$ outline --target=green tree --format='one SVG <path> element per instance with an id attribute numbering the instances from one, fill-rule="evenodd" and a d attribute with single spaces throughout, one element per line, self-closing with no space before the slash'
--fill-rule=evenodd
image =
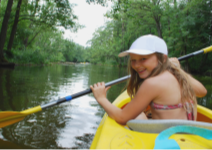
<path id="1" fill-rule="evenodd" d="M 75 31 L 82 27 L 82 26 L 77 23 L 77 16 L 73 14 L 73 4 L 70 4 L 68 0 L 48 0 L 40 2 L 39 0 L 28 1 L 24 1 L 24 3 L 20 0 L 17 2 L 17 6 L 16 9 L 12 10 L 12 8 L 13 0 L 8 0 L 8 6 L 5 14 L 4 19 L 1 30 L 0 43 L 0 60 L 3 61 L 4 57 L 3 50 L 5 45 L 5 41 L 8 45 L 8 50 L 10 51 L 12 47 L 14 41 L 18 39 L 14 39 L 15 35 L 21 34 L 23 38 L 17 40 L 22 40 L 22 42 L 25 47 L 25 48 L 32 43 L 32 41 L 36 38 L 38 34 L 45 30 L 50 28 L 53 30 L 58 30 L 55 28 L 61 26 L 63 27 L 70 30 Z M 19 29 L 18 28 L 18 22 L 20 25 L 20 22 L 24 22 L 25 26 L 24 30 L 28 30 L 28 31 L 24 33 L 28 33 L 29 34 L 18 33 Z M 8 26 L 8 20 L 14 20 L 13 27 L 11 30 L 11 26 Z M 10 40 L 6 41 L 6 37 L 7 31 L 11 31 L 10 38 Z M 16 15 L 14 15 L 15 17 L 10 18 L 10 14 L 12 11 L 16 11 Z"/>

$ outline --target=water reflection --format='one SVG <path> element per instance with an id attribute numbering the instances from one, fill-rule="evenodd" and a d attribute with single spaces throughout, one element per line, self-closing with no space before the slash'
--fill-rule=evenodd
<path id="1" fill-rule="evenodd" d="M 35 106 L 44 104 L 55 99 L 76 93 L 86 89 L 92 84 L 99 81 L 103 81 L 107 82 L 126 75 L 126 69 L 119 70 L 115 67 L 106 67 L 90 65 L 82 65 L 72 65 L 71 66 L 59 65 L 40 67 L 36 66 L 32 67 L 25 67 L 17 66 L 14 70 L 0 69 L 0 94 L 0 109 L 3 111 L 8 110 L 19 111 L 34 107 Z M 45 111 L 39 112 L 28 116 L 22 121 L 10 126 L 0 129 L 2 141 L 6 141 L 4 145 L 6 144 L 8 148 L 12 148 L 11 144 L 7 144 L 9 142 L 22 148 L 37 148 L 41 149 L 48 148 L 89 148 L 93 137 L 104 112 L 103 110 L 94 99 L 92 94 L 80 97 L 75 100 L 52 107 Z M 119 84 L 119 86 L 112 86 L 113 90 L 109 90 L 108 97 L 112 102 L 120 92 L 124 84 Z"/>

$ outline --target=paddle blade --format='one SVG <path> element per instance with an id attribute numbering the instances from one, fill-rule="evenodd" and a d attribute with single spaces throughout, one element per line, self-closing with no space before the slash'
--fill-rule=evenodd
<path id="1" fill-rule="evenodd" d="M 20 121 L 24 119 L 26 115 L 19 113 L 21 112 L 6 111 L 4 112 L 0 112 L 0 128 L 2 128 L 9 125 L 13 124 Z"/>
<path id="2" fill-rule="evenodd" d="M 0 128 L 7 126 L 20 121 L 24 119 L 25 117 L 26 116 L 31 114 L 34 113 L 41 111 L 42 111 L 42 110 L 41 106 L 37 106 L 32 108 L 19 112 L 10 111 L 0 112 Z"/>

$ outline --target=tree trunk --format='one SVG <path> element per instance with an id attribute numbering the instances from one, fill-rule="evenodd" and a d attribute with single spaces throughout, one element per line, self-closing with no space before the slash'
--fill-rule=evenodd
<path id="1" fill-rule="evenodd" d="M 186 55 L 187 53 L 187 45 L 186 47 L 187 38 L 183 38 L 184 48 L 183 55 Z M 185 61 L 184 71 L 185 70 L 187 72 L 191 71 L 190 70 L 189 67 L 189 63 L 187 58 Z"/>
<path id="2" fill-rule="evenodd" d="M 28 38 L 30 37 L 26 37 L 23 42 L 23 43 L 25 47 L 25 49 L 26 49 L 28 41 Z"/>
<path id="3" fill-rule="evenodd" d="M 162 37 L 163 39 L 162 34 L 161 28 L 160 19 L 156 19 L 155 17 L 157 31 L 158 33 L 158 35 L 161 39 Z"/>
<path id="4" fill-rule="evenodd" d="M 4 71 L 6 70 L 0 70 L 0 84 L 1 82 L 0 87 L 0 98 L 1 96 L 0 103 L 0 109 L 1 111 L 5 111 L 6 110 L 4 106 L 5 105 L 4 102 L 4 95 L 3 97 L 4 93 L 3 95 L 4 91 L 3 88 L 4 90 L 3 86 L 4 88 L 4 78 L 5 80 Z"/>
<path id="5" fill-rule="evenodd" d="M 27 46 L 25 48 L 32 43 L 32 42 L 40 32 L 39 30 L 28 43 L 28 39 L 27 38 L 27 42 L 25 46 Z"/>
<path id="6" fill-rule="evenodd" d="M 206 53 L 206 54 L 202 56 L 202 59 L 201 64 L 198 69 L 198 72 L 200 72 L 202 67 L 204 66 L 205 62 L 206 62 L 208 57 L 208 53 Z"/>
<path id="7" fill-rule="evenodd" d="M 15 17 L 14 23 L 12 29 L 9 41 L 7 49 L 8 51 L 12 51 L 11 50 L 13 43 L 14 38 L 16 33 L 18 22 L 20 12 L 20 8 L 21 6 L 22 0 L 19 0 L 17 6 Z"/>
<path id="8" fill-rule="evenodd" d="M 9 17 L 10 19 L 11 9 L 13 4 L 13 0 L 8 0 L 7 6 L 4 17 L 1 30 L 0 37 L 0 62 L 4 62 L 6 61 L 4 57 L 3 50 L 6 38 L 8 25 Z"/>
<path id="9" fill-rule="evenodd" d="M 162 31 L 161 26 L 160 19 L 159 15 L 154 15 L 154 19 L 156 24 L 156 28 L 158 33 L 158 35 L 160 38 L 164 38 L 162 36 Z"/>

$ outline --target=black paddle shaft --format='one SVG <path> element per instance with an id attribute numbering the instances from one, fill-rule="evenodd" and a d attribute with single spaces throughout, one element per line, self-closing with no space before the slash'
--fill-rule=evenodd
<path id="1" fill-rule="evenodd" d="M 194 56 L 199 54 L 204 53 L 204 50 L 201 50 L 194 52 L 190 54 L 188 54 L 184 56 L 178 58 L 179 61 L 181 61 Z"/>
<path id="2" fill-rule="evenodd" d="M 111 86 L 125 81 L 130 78 L 130 75 L 123 77 L 109 82 L 105 84 L 105 87 Z M 87 90 L 82 91 L 75 94 L 71 95 L 72 99 L 85 95 L 90 93 L 93 91 L 91 89 L 87 89 Z"/>
<path id="3" fill-rule="evenodd" d="M 57 99 L 59 100 L 49 102 L 49 103 L 42 105 L 41 106 L 42 110 L 43 110 L 52 106 L 68 101 L 73 100 L 73 99 L 87 94 L 92 93 L 92 90 L 90 89 L 88 89 L 74 94 L 72 95 L 71 95 L 61 98 Z M 111 81 L 105 84 L 105 87 L 111 86 L 125 81 L 130 78 L 130 75 L 129 75 L 122 77 L 118 79 Z"/>

